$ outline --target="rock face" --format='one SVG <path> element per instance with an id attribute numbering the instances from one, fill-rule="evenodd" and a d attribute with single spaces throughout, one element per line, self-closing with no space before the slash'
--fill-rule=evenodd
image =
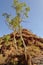
<path id="1" fill-rule="evenodd" d="M 0 64 L 4 64 L 9 65 L 11 64 L 7 64 L 11 62 L 14 63 L 10 65 L 43 65 L 43 38 L 41 38 L 31 32 L 26 29 L 23 29 L 22 32 L 22 36 L 26 46 L 26 47 L 27 61 L 25 58 L 25 54 L 24 47 L 21 40 L 20 39 L 20 34 L 16 32 L 15 37 L 16 38 L 17 50 L 15 45 L 14 42 L 15 44 L 14 39 L 14 32 L 12 33 L 2 37 L 0 39 Z M 18 62 L 18 64 L 15 64 L 15 62 Z M 7 36 L 7 40 L 6 37 L 6 36 Z M 2 62 L 1 63 L 1 61 L 2 61 Z M 25 62 L 26 62 L 26 63 L 25 64 Z"/>

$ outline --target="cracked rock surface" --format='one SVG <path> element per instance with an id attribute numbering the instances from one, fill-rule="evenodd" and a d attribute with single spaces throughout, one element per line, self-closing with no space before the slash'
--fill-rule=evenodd
<path id="1" fill-rule="evenodd" d="M 20 34 L 17 32 L 16 31 L 15 37 L 17 41 L 16 44 L 17 44 L 18 52 L 16 49 L 14 44 L 13 46 L 14 42 L 14 32 L 13 32 L 10 34 L 3 36 L 4 37 L 0 37 L 0 65 L 43 65 L 43 38 L 41 38 L 31 32 L 26 29 L 23 29 L 22 32 L 22 36 L 26 46 L 26 48 L 27 60 L 25 59 L 25 55 L 24 48 L 22 44 L 22 41 L 20 41 Z M 6 37 L 7 35 L 8 40 L 7 41 L 5 37 Z"/>

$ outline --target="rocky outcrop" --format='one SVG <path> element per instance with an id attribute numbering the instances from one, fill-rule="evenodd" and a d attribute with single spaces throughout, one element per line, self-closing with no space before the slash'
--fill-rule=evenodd
<path id="1" fill-rule="evenodd" d="M 0 38 L 0 64 L 6 64 L 6 65 L 10 65 L 10 64 L 13 65 L 13 64 L 11 64 L 11 62 L 14 63 L 15 65 L 38 65 L 39 64 L 42 63 L 42 65 L 43 65 L 43 38 L 38 37 L 39 37 L 26 29 L 24 29 L 22 30 L 22 36 L 26 46 L 26 54 L 27 54 L 27 60 L 25 59 L 25 52 L 24 52 L 24 47 L 22 43 L 22 41 L 20 41 L 20 34 L 16 32 L 15 37 L 16 38 L 17 42 L 16 44 L 17 44 L 17 49 L 15 48 L 15 45 L 13 46 L 14 43 L 14 32 L 10 34 L 7 35 L 6 36 L 8 36 L 9 40 L 7 41 L 5 40 L 5 36 L 2 37 Z M 19 63 L 17 64 L 17 62 Z M 10 38 L 9 37 L 10 36 Z M 3 61 L 1 62 L 1 61 Z M 41 60 L 41 61 L 40 61 Z M 16 62 L 16 63 L 15 62 Z M 26 62 L 26 63 L 25 62 Z M 8 64 L 9 63 L 9 64 Z"/>

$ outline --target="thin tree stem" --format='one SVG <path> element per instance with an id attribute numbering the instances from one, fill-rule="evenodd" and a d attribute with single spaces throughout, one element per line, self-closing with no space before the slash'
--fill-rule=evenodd
<path id="1" fill-rule="evenodd" d="M 17 54 L 18 52 L 17 44 L 15 36 L 16 32 L 14 32 L 14 41 L 13 46 L 16 48 Z"/>
<path id="2" fill-rule="evenodd" d="M 20 28 L 20 36 L 23 43 L 24 48 L 25 52 L 25 57 L 27 61 L 27 59 L 26 48 L 26 46 L 24 40 L 22 36 L 22 30 Z"/>

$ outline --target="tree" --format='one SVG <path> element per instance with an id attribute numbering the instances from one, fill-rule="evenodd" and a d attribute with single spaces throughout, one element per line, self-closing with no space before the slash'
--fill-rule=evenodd
<path id="1" fill-rule="evenodd" d="M 22 16 L 23 17 L 28 17 L 28 13 L 30 10 L 30 9 L 25 2 L 19 2 L 19 0 L 13 0 L 13 5 L 12 6 L 16 11 L 16 16 L 15 17 L 11 19 L 9 14 L 5 13 L 2 15 L 6 17 L 7 24 L 8 24 L 11 29 L 15 32 L 14 35 L 14 44 L 15 42 L 14 47 L 15 45 L 17 50 L 16 38 L 15 37 L 16 31 L 21 34 L 20 35 L 20 36 L 23 43 L 22 43 L 24 47 L 25 53 L 25 57 L 27 60 L 26 51 L 26 46 L 24 40 L 22 36 L 22 29 L 21 22 L 23 22 Z"/>

